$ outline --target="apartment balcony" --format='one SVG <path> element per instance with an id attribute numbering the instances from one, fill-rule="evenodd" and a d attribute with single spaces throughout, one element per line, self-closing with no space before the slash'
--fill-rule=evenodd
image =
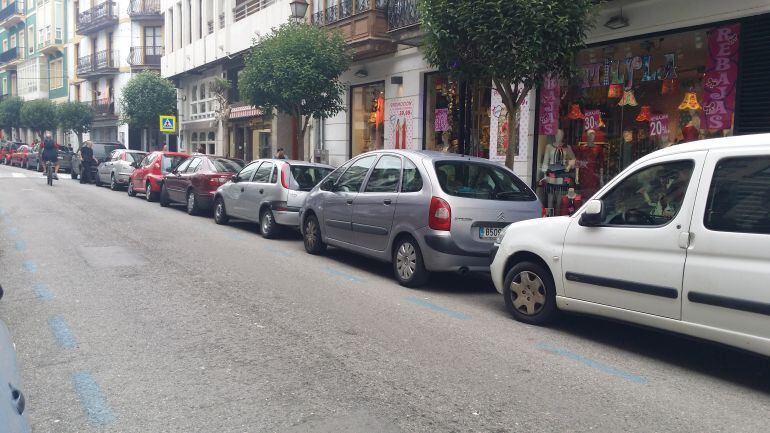
<path id="1" fill-rule="evenodd" d="M 25 20 L 24 7 L 24 2 L 16 1 L 9 4 L 0 11 L 0 26 L 6 30 Z"/>
<path id="2" fill-rule="evenodd" d="M 128 13 L 132 20 L 139 21 L 152 21 L 163 22 L 163 17 L 161 14 L 160 0 L 131 0 L 129 4 Z"/>
<path id="3" fill-rule="evenodd" d="M 388 33 L 387 0 L 340 0 L 325 10 L 314 14 L 312 18 L 314 24 L 341 30 L 349 46 L 353 49 L 356 60 L 364 59 L 394 52 L 396 45 Z"/>
<path id="4" fill-rule="evenodd" d="M 108 27 L 115 26 L 118 22 L 117 9 L 114 1 L 107 1 L 79 14 L 77 18 L 76 31 L 77 35 L 85 35 L 93 33 Z"/>
<path id="5" fill-rule="evenodd" d="M 57 33 L 58 37 L 49 34 L 49 35 L 39 38 L 38 50 L 44 54 L 51 55 L 61 52 L 63 52 L 64 46 L 64 42 L 61 36 L 61 32 L 58 28 Z"/>
<path id="6" fill-rule="evenodd" d="M 109 51 L 105 50 L 78 58 L 77 65 L 77 75 L 82 78 L 96 78 L 116 74 L 119 72 L 119 59 L 117 51 Z"/>
<path id="7" fill-rule="evenodd" d="M 128 62 L 133 70 L 154 69 L 160 69 L 160 62 L 165 48 L 161 46 L 134 46 L 130 48 L 130 53 L 128 58 Z"/>
<path id="8" fill-rule="evenodd" d="M 15 47 L 0 54 L 0 71 L 15 70 L 17 66 L 23 59 L 23 48 Z"/>
<path id="9" fill-rule="evenodd" d="M 424 34 L 420 27 L 420 19 L 418 7 L 418 0 L 389 0 L 387 9 L 388 31 L 392 39 L 398 43 L 408 45 L 419 45 Z"/>
<path id="10" fill-rule="evenodd" d="M 94 110 L 96 117 L 102 119 L 117 118 L 115 110 L 115 104 L 113 99 L 109 98 L 103 98 L 101 99 L 93 100 L 91 104 Z"/>

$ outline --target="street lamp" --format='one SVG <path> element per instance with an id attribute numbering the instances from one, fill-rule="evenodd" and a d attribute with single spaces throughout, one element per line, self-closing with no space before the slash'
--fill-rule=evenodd
<path id="1" fill-rule="evenodd" d="M 309 5 L 306 0 L 294 0 L 290 2 L 291 13 L 291 17 L 297 20 L 302 20 L 305 16 Z"/>

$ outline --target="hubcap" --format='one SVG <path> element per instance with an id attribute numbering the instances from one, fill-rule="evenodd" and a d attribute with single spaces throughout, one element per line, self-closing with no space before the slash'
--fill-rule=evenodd
<path id="1" fill-rule="evenodd" d="M 305 240 L 311 248 L 315 246 L 317 238 L 316 235 L 316 225 L 315 221 L 311 219 L 307 223 L 305 233 Z"/>
<path id="2" fill-rule="evenodd" d="M 523 314 L 528 315 L 534 315 L 540 312 L 544 307 L 546 300 L 545 286 L 539 276 L 534 273 L 527 271 L 523 271 L 516 276 L 511 283 L 510 288 L 510 295 L 514 307 Z"/>
<path id="3" fill-rule="evenodd" d="M 188 210 L 190 210 L 194 209 L 195 204 L 195 200 L 194 195 L 191 191 L 189 194 L 188 192 L 188 198 L 187 202 Z"/>
<path id="4" fill-rule="evenodd" d="M 218 202 L 215 211 L 217 219 L 221 221 L 223 216 L 223 206 L 221 202 Z"/>
<path id="5" fill-rule="evenodd" d="M 416 253 L 415 249 L 411 243 L 406 242 L 401 244 L 397 252 L 396 265 L 398 273 L 402 279 L 407 280 L 412 277 L 416 269 Z"/>
<path id="6" fill-rule="evenodd" d="M 262 229 L 263 233 L 269 231 L 270 229 L 270 215 L 267 211 L 263 214 L 262 221 Z"/>

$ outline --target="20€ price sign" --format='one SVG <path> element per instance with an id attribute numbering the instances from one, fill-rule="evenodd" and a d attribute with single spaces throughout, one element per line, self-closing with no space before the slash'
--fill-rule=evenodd
<path id="1" fill-rule="evenodd" d="M 667 137 L 669 134 L 669 118 L 668 114 L 659 114 L 651 116 L 649 125 L 650 129 L 650 137 L 654 136 Z"/>

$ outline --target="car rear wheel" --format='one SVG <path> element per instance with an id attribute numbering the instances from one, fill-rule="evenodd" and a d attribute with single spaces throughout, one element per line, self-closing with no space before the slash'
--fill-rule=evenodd
<path id="1" fill-rule="evenodd" d="M 228 223 L 229 219 L 228 214 L 227 216 L 225 205 L 223 199 L 220 197 L 216 199 L 214 209 L 214 219 L 216 223 L 220 225 L 224 225 Z"/>
<path id="2" fill-rule="evenodd" d="M 100 174 L 98 171 L 95 175 L 95 184 L 97 187 L 101 187 L 102 185 Z"/>
<path id="3" fill-rule="evenodd" d="M 200 210 L 194 193 L 191 189 L 187 194 L 187 213 L 190 215 L 197 215 Z"/>
<path id="4" fill-rule="evenodd" d="M 558 314 L 555 297 L 555 287 L 551 273 L 541 265 L 533 262 L 520 262 L 509 270 L 504 281 L 504 295 L 506 307 L 516 320 L 533 325 L 544 325 L 554 320 Z"/>
<path id="5" fill-rule="evenodd" d="M 110 189 L 114 191 L 117 191 L 119 188 L 119 186 L 116 180 L 114 173 L 112 175 L 111 173 L 110 185 Z"/>
<path id="6" fill-rule="evenodd" d="M 319 223 L 317 218 L 313 213 L 304 220 L 303 235 L 303 242 L 306 250 L 309 254 L 318 255 L 323 254 L 327 246 L 323 241 Z"/>
<path id="7" fill-rule="evenodd" d="M 147 181 L 146 184 L 145 193 L 145 197 L 148 202 L 153 202 L 157 200 L 157 197 L 158 193 L 152 191 L 151 185 L 151 181 Z"/>
<path id="8" fill-rule="evenodd" d="M 132 180 L 129 180 L 128 186 L 127 189 L 127 193 L 129 197 L 135 197 L 137 193 L 136 192 L 134 189 Z"/>
<path id="9" fill-rule="evenodd" d="M 420 248 L 416 241 L 410 237 L 406 236 L 397 240 L 395 248 L 393 252 L 393 262 L 394 272 L 397 280 L 402 286 L 409 287 L 418 287 L 423 285 L 428 281 L 430 274 L 425 268 Z"/>
<path id="10" fill-rule="evenodd" d="M 260 217 L 260 229 L 263 236 L 268 239 L 272 239 L 278 236 L 280 232 L 280 227 L 275 221 L 274 215 L 270 209 L 264 209 Z"/>
<path id="11" fill-rule="evenodd" d="M 161 190 L 159 199 L 159 203 L 161 207 L 167 207 L 170 205 L 170 201 L 167 188 L 165 184 L 165 183 L 161 186 Z"/>
<path id="12" fill-rule="evenodd" d="M 70 172 L 71 177 L 73 180 L 77 180 L 79 176 L 78 177 L 78 172 L 75 171 L 74 167 L 73 167 Z"/>

